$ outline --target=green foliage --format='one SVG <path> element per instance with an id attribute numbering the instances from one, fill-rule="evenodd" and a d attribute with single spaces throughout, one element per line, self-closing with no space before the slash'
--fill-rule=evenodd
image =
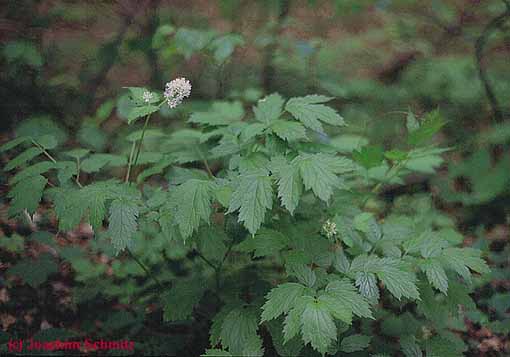
<path id="1" fill-rule="evenodd" d="M 272 208 L 273 194 L 270 176 L 267 171 L 259 170 L 250 173 L 246 175 L 241 176 L 238 186 L 232 194 L 227 213 L 231 213 L 239 210 L 239 222 L 243 222 L 245 226 L 253 236 L 257 231 L 264 220 L 265 214 L 267 210 Z"/>
<path id="2" fill-rule="evenodd" d="M 9 215 L 14 216 L 20 214 L 25 210 L 31 213 L 35 212 L 43 195 L 43 191 L 48 181 L 46 178 L 40 175 L 36 175 L 19 182 L 9 192 L 8 197 L 12 199 L 9 209 Z"/>
<path id="3" fill-rule="evenodd" d="M 321 122 L 336 126 L 340 126 L 345 125 L 344 120 L 335 110 L 320 103 L 324 103 L 331 100 L 332 98 L 319 95 L 311 95 L 304 97 L 290 99 L 284 108 L 289 112 L 306 127 L 319 132 L 323 132 L 323 128 Z"/>
<path id="4" fill-rule="evenodd" d="M 20 151 L 5 167 L 10 171 L 19 170 L 10 180 L 11 215 L 35 212 L 42 198 L 57 216 L 59 232 L 72 231 L 85 222 L 91 225 L 95 236 L 88 249 L 95 254 L 101 252 L 111 260 L 111 267 L 93 263 L 81 249 L 60 248 L 49 235 L 37 243 L 50 245 L 61 258 L 69 262 L 76 273 L 83 302 L 100 294 L 161 309 L 164 323 L 193 325 L 203 318 L 211 321 L 209 346 L 204 355 L 261 356 L 273 350 L 282 355 L 317 352 L 321 354 L 391 352 L 401 351 L 407 356 L 447 353 L 446 343 L 455 343 L 455 351 L 466 350 L 448 330 L 457 327 L 465 313 L 477 311 L 469 295 L 472 282 L 490 271 L 477 248 L 460 247 L 463 237 L 455 230 L 452 221 L 433 208 L 432 200 L 418 196 L 397 198 L 392 206 L 384 211 L 370 205 L 369 199 L 388 183 L 400 185 L 410 172 L 431 173 L 442 163 L 444 150 L 428 143 L 445 123 L 438 111 L 426 114 L 422 121 L 409 112 L 406 119 L 408 143 L 390 148 L 370 144 L 364 137 L 340 135 L 330 140 L 324 132 L 323 123 L 342 131 L 345 122 L 335 109 L 325 104 L 333 98 L 317 95 L 285 99 L 278 94 L 271 94 L 258 101 L 249 113 L 240 101 L 218 101 L 191 114 L 188 122 L 194 129 L 180 129 L 169 134 L 162 129 L 133 130 L 126 137 L 130 150 L 117 153 L 93 152 L 83 147 L 59 152 L 57 140 L 39 135 L 39 141 L 23 136 L 1 146 L 4 153 Z M 212 48 L 216 61 L 224 62 L 240 39 L 191 30 L 165 28 L 159 36 L 175 36 L 178 50 L 188 57 L 202 48 Z M 8 276 L 20 276 L 32 287 L 40 286 L 58 268 L 50 256 L 41 256 L 35 262 L 24 260 L 8 269 Z M 142 98 L 146 88 L 130 87 L 124 114 L 130 124 L 159 110 L 165 102 L 157 93 L 148 103 Z M 137 317 L 121 313 L 104 323 L 122 329 L 135 323 Z M 505 295 L 495 297 L 488 303 L 503 315 Z M 2 245 L 10 251 L 19 252 L 19 239 Z M 137 284 L 146 273 L 151 275 L 147 283 Z M 127 247 L 130 260 L 120 255 Z M 391 335 L 391 343 L 380 342 Z M 27 269 L 36 263 L 37 271 Z M 422 331 L 435 331 L 430 337 Z M 171 271 L 174 264 L 182 270 Z"/>
<path id="5" fill-rule="evenodd" d="M 164 317 L 165 321 L 187 320 L 191 315 L 193 311 L 193 307 L 198 304 L 204 293 L 207 286 L 204 283 L 200 278 L 194 278 L 190 280 L 182 280 L 177 282 L 163 298 L 164 310 Z"/>
<path id="6" fill-rule="evenodd" d="M 137 204 L 131 200 L 123 198 L 113 200 L 110 207 L 109 225 L 108 234 L 111 238 L 112 243 L 114 247 L 118 252 L 132 245 L 132 238 L 137 229 L 137 221 L 139 213 L 139 208 Z"/>
<path id="7" fill-rule="evenodd" d="M 28 259 L 22 260 L 7 270 L 8 275 L 18 276 L 22 278 L 24 282 L 25 282 L 34 288 L 38 287 L 45 282 L 50 275 L 57 272 L 58 268 L 50 254 L 41 254 L 36 260 Z"/>

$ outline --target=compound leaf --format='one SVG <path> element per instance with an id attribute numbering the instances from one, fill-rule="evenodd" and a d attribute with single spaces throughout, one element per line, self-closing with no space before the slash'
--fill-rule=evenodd
<path id="1" fill-rule="evenodd" d="M 323 132 L 323 128 L 321 124 L 321 121 L 331 125 L 340 126 L 345 124 L 344 119 L 333 109 L 322 104 L 332 99 L 329 97 L 318 95 L 310 95 L 303 97 L 291 98 L 286 104 L 285 109 L 290 113 L 298 120 L 302 122 L 306 127 L 319 132 Z"/>

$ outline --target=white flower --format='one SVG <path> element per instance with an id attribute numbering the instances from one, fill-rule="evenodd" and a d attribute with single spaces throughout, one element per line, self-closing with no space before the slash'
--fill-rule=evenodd
<path id="1" fill-rule="evenodd" d="M 142 97 L 144 101 L 144 102 L 149 103 L 150 103 L 153 98 L 153 93 L 152 93 L 148 91 L 144 91 L 143 95 L 142 96 Z"/>
<path id="2" fill-rule="evenodd" d="M 322 229 L 327 238 L 330 239 L 338 233 L 336 225 L 336 223 L 332 222 L 329 220 L 328 220 L 323 224 Z"/>
<path id="3" fill-rule="evenodd" d="M 164 96 L 170 108 L 174 108 L 181 103 L 183 99 L 190 96 L 191 90 L 191 83 L 187 79 L 183 78 L 177 78 L 166 84 L 165 89 Z"/>

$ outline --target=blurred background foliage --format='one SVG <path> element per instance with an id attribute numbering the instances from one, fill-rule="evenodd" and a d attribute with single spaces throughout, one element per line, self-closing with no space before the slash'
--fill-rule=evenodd
<path id="1" fill-rule="evenodd" d="M 1 142 L 15 135 L 43 136 L 51 133 L 62 147 L 80 146 L 94 152 L 129 151 L 130 145 L 123 137 L 142 128 L 125 125 L 130 109 L 124 86 L 143 86 L 161 91 L 166 81 L 183 75 L 193 83 L 192 99 L 173 112 L 163 109 L 153 125 L 169 132 L 183 126 L 191 112 L 214 110 L 223 116 L 220 102 L 229 101 L 239 107 L 240 115 L 264 95 L 277 91 L 285 97 L 317 93 L 335 97 L 334 104 L 350 126 L 329 133 L 323 137 L 349 153 L 369 141 L 388 148 L 402 136 L 402 124 L 409 108 L 418 115 L 438 108 L 449 122 L 439 140 L 452 149 L 440 156 L 430 154 L 415 163 L 423 173 L 401 186 L 390 187 L 384 194 L 387 201 L 397 200 L 400 195 L 419 193 L 431 197 L 435 205 L 448 215 L 465 234 L 466 243 L 482 248 L 492 267 L 491 276 L 477 283 L 480 315 L 470 317 L 469 348 L 489 353 L 496 352 L 492 338 L 510 333 L 510 272 L 509 268 L 510 166 L 509 148 L 510 134 L 510 2 L 499 0 L 258 0 L 176 1 L 154 0 L 128 1 L 45 1 L 18 0 L 5 2 L 0 11 L 0 48 Z M 113 289 L 98 283 L 95 291 L 85 290 L 75 294 L 75 303 L 100 309 L 102 303 L 92 299 L 99 294 L 115 296 L 122 305 L 145 288 L 138 283 L 143 274 L 136 264 L 96 265 L 90 256 L 107 249 L 100 239 L 92 242 L 86 257 L 83 247 L 69 247 L 60 254 L 71 258 L 76 281 L 99 279 L 108 268 L 112 281 L 133 278 Z M 166 245 L 161 236 L 145 247 L 138 247 L 137 251 L 145 252 L 144 261 L 157 263 L 156 252 L 164 250 L 173 274 L 179 274 L 180 267 L 174 263 L 188 254 L 184 247 Z M 141 328 L 142 311 L 121 311 L 101 323 L 104 331 Z M 5 219 L 1 229 L 10 239 L 0 241 L 3 254 L 21 254 L 23 242 Z M 167 353 L 180 343 L 161 340 L 144 348 Z M 145 144 L 155 152 L 159 145 L 155 131 Z M 166 176 L 176 181 L 194 172 L 170 172 Z M 49 274 L 57 268 L 41 259 L 41 269 Z M 104 164 L 113 167 L 124 165 L 105 158 Z M 31 286 L 38 286 L 41 277 L 35 276 Z M 7 183 L 6 174 L 1 173 L 0 183 Z M 441 170 L 434 176 L 427 175 L 437 168 Z"/>

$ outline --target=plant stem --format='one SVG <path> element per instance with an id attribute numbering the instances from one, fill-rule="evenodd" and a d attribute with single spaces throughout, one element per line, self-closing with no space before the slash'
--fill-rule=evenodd
<path id="1" fill-rule="evenodd" d="M 201 158 L 203 163 L 210 178 L 214 178 L 214 175 L 211 170 L 207 160 L 203 154 L 199 147 L 196 147 L 196 149 L 198 153 Z"/>
<path id="2" fill-rule="evenodd" d="M 497 30 L 501 30 L 506 21 L 510 18 L 510 2 L 503 0 L 503 1 L 507 8 L 505 12 L 494 18 L 487 24 L 482 33 L 475 42 L 475 56 L 478 69 L 478 76 L 484 87 L 488 99 L 492 109 L 495 121 L 499 122 L 503 121 L 503 113 L 497 98 L 491 85 L 489 78 L 483 65 L 484 49 L 487 41 L 492 33 Z"/>
<path id="3" fill-rule="evenodd" d="M 234 245 L 233 241 L 229 246 L 222 260 L 218 266 L 216 270 L 216 285 L 218 292 L 220 288 L 221 276 L 221 272 L 223 265 L 227 258 L 231 250 Z"/>
<path id="4" fill-rule="evenodd" d="M 81 187 L 82 187 L 81 183 L 80 182 L 80 175 L 81 165 L 80 160 L 81 159 L 77 158 L 77 172 L 75 180 L 78 186 Z"/>
<path id="5" fill-rule="evenodd" d="M 125 178 L 125 183 L 128 183 L 129 181 L 130 175 L 133 159 L 134 153 L 136 146 L 136 141 L 134 141 L 132 145 L 132 146 L 129 158 L 128 167 L 127 172 Z"/>
<path id="6" fill-rule="evenodd" d="M 43 154 L 51 161 L 55 164 L 58 162 L 46 151 L 44 147 L 43 147 L 32 138 L 30 138 L 31 142 L 37 147 L 42 150 Z M 48 180 L 48 185 L 52 186 L 50 187 L 55 187 L 55 185 Z M 80 186 L 81 188 L 81 185 Z"/>
<path id="7" fill-rule="evenodd" d="M 219 268 L 209 260 L 199 251 L 195 249 L 196 254 L 208 265 L 213 269 L 216 271 Z"/>
<path id="8" fill-rule="evenodd" d="M 138 145 L 137 149 L 133 166 L 137 166 L 136 165 L 138 161 L 145 134 L 150 118 L 151 114 L 146 115 L 146 119 L 142 130 L 142 134 L 139 143 L 138 141 Z"/>
<path id="9" fill-rule="evenodd" d="M 41 149 L 44 155 L 48 157 L 48 159 L 54 163 L 58 163 L 57 162 L 46 150 L 43 146 L 38 143 L 32 138 L 30 138 L 31 142 L 36 146 Z"/>
<path id="10" fill-rule="evenodd" d="M 203 162 L 205 166 L 207 172 L 211 179 L 212 177 L 213 179 L 214 175 L 211 170 L 208 163 L 207 159 L 203 158 Z"/>
<path id="11" fill-rule="evenodd" d="M 126 250 L 132 259 L 143 269 L 147 276 L 151 278 L 162 291 L 164 288 L 160 281 L 158 280 L 156 276 L 152 274 L 148 268 L 134 255 L 130 249 L 126 247 Z"/>

